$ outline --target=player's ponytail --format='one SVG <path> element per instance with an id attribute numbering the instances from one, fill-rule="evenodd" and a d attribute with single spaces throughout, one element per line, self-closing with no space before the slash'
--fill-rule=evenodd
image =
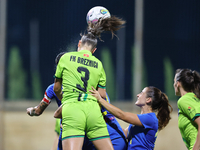
<path id="1" fill-rule="evenodd" d="M 112 39 L 114 35 L 115 36 L 116 36 L 114 32 L 122 28 L 123 26 L 126 22 L 120 18 L 113 16 L 109 17 L 111 18 L 100 18 L 97 23 L 93 24 L 91 24 L 93 23 L 89 24 L 88 28 L 88 32 L 90 32 L 95 36 L 99 38 L 101 41 L 101 33 L 105 31 L 110 31 L 112 35 Z"/>
<path id="2" fill-rule="evenodd" d="M 97 23 L 93 24 L 93 23 L 88 24 L 87 30 L 87 34 L 82 35 L 81 33 L 82 39 L 81 37 L 82 44 L 86 44 L 91 45 L 92 49 L 96 47 L 97 43 L 97 39 L 104 41 L 101 38 L 101 33 L 106 31 L 110 31 L 112 35 L 112 39 L 114 35 L 115 36 L 116 36 L 114 32 L 122 28 L 125 23 L 125 21 L 121 19 L 114 16 L 109 17 L 111 18 L 103 18 L 105 19 L 100 18 Z"/>
<path id="3" fill-rule="evenodd" d="M 159 122 L 158 125 L 159 126 L 158 129 L 161 130 L 168 124 L 170 119 L 171 119 L 170 114 L 171 113 L 173 109 L 171 105 L 169 103 L 167 95 L 163 93 L 158 89 L 152 86 L 148 87 L 147 93 L 147 97 L 149 97 L 153 100 L 148 104 L 151 105 L 152 111 L 157 112 L 157 117 Z"/>
<path id="4" fill-rule="evenodd" d="M 196 96 L 200 99 L 200 74 L 198 72 L 194 70 L 193 72 L 192 70 L 192 74 L 194 78 L 194 90 L 193 90 Z"/>

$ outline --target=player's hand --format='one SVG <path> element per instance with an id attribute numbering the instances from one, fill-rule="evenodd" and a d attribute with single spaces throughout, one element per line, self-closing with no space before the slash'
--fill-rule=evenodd
<path id="1" fill-rule="evenodd" d="M 92 93 L 90 95 L 94 96 L 97 100 L 99 102 L 101 99 L 101 97 L 99 93 L 96 89 L 95 90 L 93 86 L 92 89 L 93 90 L 88 90 Z"/>
<path id="2" fill-rule="evenodd" d="M 30 116 L 35 116 L 36 114 L 35 113 L 36 107 L 31 107 L 27 108 L 27 114 Z"/>

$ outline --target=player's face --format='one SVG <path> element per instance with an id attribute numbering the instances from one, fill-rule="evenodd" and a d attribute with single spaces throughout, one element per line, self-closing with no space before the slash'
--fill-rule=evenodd
<path id="1" fill-rule="evenodd" d="M 176 76 L 178 75 L 175 75 L 174 80 L 174 84 L 173 84 L 175 92 L 176 97 L 177 96 L 180 96 L 180 92 L 178 86 L 178 81 L 176 81 Z"/>
<path id="2" fill-rule="evenodd" d="M 143 89 L 142 92 L 137 95 L 137 100 L 135 104 L 140 107 L 145 105 L 146 103 L 147 98 L 146 93 L 148 89 L 147 87 Z"/>

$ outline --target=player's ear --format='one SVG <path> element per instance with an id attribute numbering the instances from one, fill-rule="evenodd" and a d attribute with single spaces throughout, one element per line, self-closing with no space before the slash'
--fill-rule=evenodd
<path id="1" fill-rule="evenodd" d="M 92 55 L 96 50 L 97 48 L 94 48 L 92 52 Z"/>
<path id="2" fill-rule="evenodd" d="M 148 97 L 147 99 L 146 97 L 146 102 L 149 103 L 152 101 L 152 98 Z"/>
<path id="3" fill-rule="evenodd" d="M 78 47 L 80 47 L 82 42 L 83 41 L 79 40 L 78 45 Z"/>
<path id="4" fill-rule="evenodd" d="M 176 87 L 180 87 L 181 83 L 178 81 L 176 81 Z"/>

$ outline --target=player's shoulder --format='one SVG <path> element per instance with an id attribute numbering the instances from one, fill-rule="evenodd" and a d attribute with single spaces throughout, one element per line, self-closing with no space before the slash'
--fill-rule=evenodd
<path id="1" fill-rule="evenodd" d="M 196 96 L 195 95 L 194 93 L 186 93 L 186 94 L 180 97 L 178 101 L 178 103 L 188 102 L 188 99 L 192 99 Z M 191 101 L 190 100 L 190 102 L 191 102 Z"/>
<path id="2" fill-rule="evenodd" d="M 74 55 L 78 52 L 77 51 L 73 51 L 71 52 L 66 52 L 66 53 L 62 55 L 61 59 L 67 57 L 71 57 L 69 56 Z"/>
<path id="3" fill-rule="evenodd" d="M 48 90 L 52 89 L 53 91 L 54 83 L 53 83 L 49 85 L 46 90 Z"/>
<path id="4" fill-rule="evenodd" d="M 99 60 L 96 56 L 92 55 L 93 62 L 94 61 L 98 62 L 99 67 L 100 66 L 104 66 L 103 65 L 101 61 L 102 60 Z"/>

